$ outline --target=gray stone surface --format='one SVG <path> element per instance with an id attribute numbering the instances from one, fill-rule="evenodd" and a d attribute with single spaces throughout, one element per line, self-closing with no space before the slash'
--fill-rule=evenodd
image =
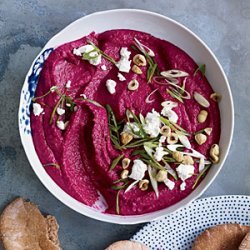
<path id="1" fill-rule="evenodd" d="M 250 1 L 246 0 L 237 1 L 233 0 L 201 0 L 197 1 L 189 0 L 178 0 L 172 1 L 160 0 L 154 1 L 150 0 L 136 1 L 128 0 L 124 1 L 112 0 L 101 1 L 95 0 L 61 0 L 57 1 L 49 0 L 0 0 L 0 132 L 0 209 L 17 196 L 27 197 L 39 205 L 42 211 L 56 215 L 60 225 L 60 238 L 64 249 L 69 250 L 92 249 L 103 249 L 110 243 L 116 240 L 130 238 L 142 225 L 128 226 L 111 225 L 93 220 L 76 213 L 65 206 L 48 192 L 35 175 L 29 164 L 21 145 L 18 131 L 17 116 L 20 91 L 26 74 L 34 58 L 48 40 L 65 26 L 80 17 L 96 11 L 118 8 L 139 8 L 154 11 L 170 17 L 184 24 L 202 38 L 217 56 L 227 74 L 233 93 L 235 105 L 235 117 L 236 123 L 233 144 L 224 168 L 204 196 L 231 194 L 250 194 L 250 175 L 249 166 L 250 156 L 249 152 L 250 144 L 249 139 L 250 117 L 250 70 L 249 66 L 250 60 Z"/>

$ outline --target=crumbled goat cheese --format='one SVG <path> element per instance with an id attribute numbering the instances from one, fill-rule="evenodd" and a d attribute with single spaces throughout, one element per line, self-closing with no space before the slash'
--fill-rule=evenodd
<path id="1" fill-rule="evenodd" d="M 156 152 L 155 150 L 154 156 L 155 160 L 159 162 L 160 161 L 161 161 L 163 156 L 166 155 L 167 152 L 165 152 L 163 147 L 159 146 L 157 147 L 156 148 Z"/>
<path id="2" fill-rule="evenodd" d="M 57 114 L 60 116 L 64 114 L 65 114 L 65 109 L 58 107 L 57 110 Z"/>
<path id="3" fill-rule="evenodd" d="M 171 190 L 173 190 L 175 186 L 175 182 L 174 182 L 167 178 L 164 182 L 167 187 Z"/>
<path id="4" fill-rule="evenodd" d="M 131 66 L 130 63 L 131 65 L 131 60 L 129 60 L 129 59 L 131 52 L 127 50 L 127 48 L 126 47 L 122 47 L 120 51 L 121 58 L 120 59 L 116 64 L 116 65 L 119 70 L 119 71 L 127 73 L 130 71 Z"/>
<path id="5" fill-rule="evenodd" d="M 57 121 L 57 123 L 56 123 L 58 128 L 61 130 L 65 130 L 67 124 L 62 121 Z"/>
<path id="6" fill-rule="evenodd" d="M 69 89 L 71 86 L 71 82 L 72 81 L 68 80 L 65 86 L 65 87 Z"/>
<path id="7" fill-rule="evenodd" d="M 152 112 L 147 113 L 146 117 L 145 118 L 145 124 L 143 124 L 143 127 L 144 131 L 152 137 L 157 137 L 159 135 L 160 131 L 161 122 L 160 119 L 160 114 L 153 109 Z"/>
<path id="8" fill-rule="evenodd" d="M 142 180 L 144 177 L 145 173 L 147 170 L 147 165 L 145 163 L 138 159 L 137 159 L 133 161 L 132 171 L 130 175 L 129 174 L 129 178 L 136 180 Z"/>
<path id="9" fill-rule="evenodd" d="M 116 86 L 116 82 L 114 80 L 108 79 L 106 82 L 106 86 L 108 91 L 109 91 L 110 94 L 114 94 L 116 92 L 115 88 Z"/>
<path id="10" fill-rule="evenodd" d="M 101 54 L 98 54 L 97 51 L 94 51 L 92 50 L 96 50 L 95 49 L 92 45 L 87 44 L 89 45 L 85 45 L 78 48 L 74 48 L 73 53 L 74 54 L 78 56 L 82 56 L 85 53 L 87 53 L 91 52 L 90 56 L 94 57 L 96 58 L 90 59 L 88 60 L 90 64 L 94 65 L 95 66 L 100 64 L 101 62 Z M 92 52 L 91 51 L 93 51 L 93 52 Z"/>
<path id="11" fill-rule="evenodd" d="M 35 116 L 38 116 L 43 113 L 44 110 L 39 103 L 33 103 L 33 112 Z"/>
<path id="12" fill-rule="evenodd" d="M 103 71 L 106 71 L 107 69 L 106 65 L 102 65 L 101 68 Z"/>
<path id="13" fill-rule="evenodd" d="M 120 82 L 121 81 L 125 81 L 126 79 L 122 74 L 118 72 L 117 76 Z"/>
<path id="14" fill-rule="evenodd" d="M 182 181 L 184 181 L 189 178 L 194 174 L 194 166 L 192 165 L 188 165 L 180 164 L 176 169 L 177 172 L 179 177 Z"/>
<path id="15" fill-rule="evenodd" d="M 186 183 L 187 182 L 183 181 L 180 186 L 180 190 L 183 191 L 184 191 L 186 187 Z"/>

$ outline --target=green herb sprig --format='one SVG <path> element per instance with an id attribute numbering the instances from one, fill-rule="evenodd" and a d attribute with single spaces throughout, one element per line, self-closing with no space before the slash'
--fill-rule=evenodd
<path id="1" fill-rule="evenodd" d="M 149 55 L 147 51 L 143 48 L 146 46 L 141 43 L 135 38 L 135 41 L 134 45 L 136 45 L 131 47 L 141 52 L 145 57 L 149 66 L 148 65 L 147 74 L 147 79 L 148 83 L 150 83 L 155 73 L 155 72 L 159 71 L 158 69 L 158 65 L 153 57 Z"/>
<path id="2" fill-rule="evenodd" d="M 196 70 L 195 69 L 194 76 L 198 73 L 199 70 L 201 72 L 203 76 L 205 75 L 206 71 L 206 65 L 205 64 L 201 64 L 201 66 L 200 64 Z"/>
<path id="3" fill-rule="evenodd" d="M 194 184 L 192 187 L 193 190 L 197 185 L 202 176 L 204 175 L 211 166 L 212 165 L 208 165 L 202 170 L 204 171 L 202 171 L 198 174 Z"/>
<path id="4" fill-rule="evenodd" d="M 113 58 L 104 52 L 93 43 L 92 41 L 88 40 L 88 42 L 87 40 L 88 44 L 92 45 L 94 49 L 88 53 L 87 53 L 89 57 L 89 53 L 90 54 L 93 52 L 97 52 L 97 54 L 101 54 L 103 57 L 112 63 L 114 64 L 118 63 Z M 90 58 L 90 59 L 94 59 L 95 58 Z M 97 57 L 99 55 L 95 56 Z M 89 59 L 85 59 L 88 60 L 89 60 Z"/>

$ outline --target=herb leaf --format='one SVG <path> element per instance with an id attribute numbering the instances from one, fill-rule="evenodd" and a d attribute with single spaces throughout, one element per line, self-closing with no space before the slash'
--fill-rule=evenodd
<path id="1" fill-rule="evenodd" d="M 112 63 L 115 64 L 117 63 L 114 59 L 105 53 L 95 45 L 92 41 L 88 40 L 88 43 L 94 47 L 94 50 L 88 53 L 90 53 L 95 51 L 100 54 L 106 59 Z"/>
<path id="2" fill-rule="evenodd" d="M 57 108 L 58 108 L 61 103 L 65 98 L 65 95 L 62 95 L 54 107 L 53 111 L 52 111 L 49 123 L 51 125 L 53 121 L 54 117 L 56 113 Z"/>
<path id="3" fill-rule="evenodd" d="M 206 65 L 204 64 L 200 64 L 202 65 L 198 65 L 200 66 L 195 70 L 194 75 L 195 76 L 199 70 L 201 72 L 204 77 L 206 70 Z"/>
<path id="4" fill-rule="evenodd" d="M 207 165 L 203 170 L 203 171 L 199 173 L 197 177 L 193 186 L 192 187 L 193 190 L 197 185 L 199 181 L 201 178 L 211 166 L 212 165 Z"/>
<path id="5" fill-rule="evenodd" d="M 122 154 L 120 155 L 113 160 L 110 166 L 110 167 L 109 171 L 113 170 L 117 165 L 119 162 L 124 156 L 124 154 Z"/>
<path id="6" fill-rule="evenodd" d="M 118 125 L 116 118 L 112 109 L 110 106 L 111 105 L 106 105 L 106 110 L 108 114 L 108 123 L 110 132 L 110 136 L 111 140 L 116 147 L 117 149 L 121 149 L 120 140 L 120 136 L 119 131 L 120 125 Z"/>

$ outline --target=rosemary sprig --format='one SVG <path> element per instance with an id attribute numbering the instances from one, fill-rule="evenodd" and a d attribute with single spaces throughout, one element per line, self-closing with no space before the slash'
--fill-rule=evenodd
<path id="1" fill-rule="evenodd" d="M 60 169 L 60 168 L 59 164 L 55 163 L 46 163 L 48 164 L 43 164 L 43 167 L 52 166 L 56 168 L 56 169 Z"/>
<path id="2" fill-rule="evenodd" d="M 152 78 L 156 71 L 160 71 L 158 70 L 158 66 L 153 57 L 151 57 L 143 47 L 143 45 L 136 39 L 135 38 L 135 43 L 131 47 L 137 51 L 141 52 L 145 57 L 149 66 L 148 65 L 147 74 L 147 79 L 148 83 L 150 83 L 152 79 Z"/>
<path id="3" fill-rule="evenodd" d="M 204 77 L 206 70 L 206 65 L 205 64 L 201 64 L 201 66 L 200 64 L 196 70 L 195 69 L 194 76 L 198 73 L 199 70 L 201 72 Z"/>
<path id="4" fill-rule="evenodd" d="M 52 89 L 49 90 L 49 91 L 42 95 L 37 97 L 33 97 L 32 100 L 32 102 L 35 102 L 37 100 L 45 97 L 51 93 L 52 93 Z M 57 91 L 57 87 L 53 87 L 55 88 L 53 89 Z"/>
<path id="5" fill-rule="evenodd" d="M 112 162 L 110 166 L 110 167 L 109 171 L 113 170 L 117 165 L 119 162 L 124 156 L 124 154 L 120 154 L 122 155 L 117 156 Z"/>
<path id="6" fill-rule="evenodd" d="M 177 133 L 178 133 L 189 136 L 189 133 L 176 123 L 174 123 L 170 122 L 167 118 L 161 116 L 160 119 L 164 124 L 168 126 Z"/>
<path id="7" fill-rule="evenodd" d="M 106 105 L 106 110 L 108 114 L 108 123 L 110 132 L 110 136 L 111 140 L 115 146 L 119 149 L 121 149 L 120 141 L 120 137 L 119 130 L 120 127 L 117 122 L 116 118 L 112 109 L 110 106 L 111 105 Z"/>
<path id="8" fill-rule="evenodd" d="M 122 190 L 123 189 L 128 185 L 129 181 L 128 179 L 123 179 L 125 180 L 121 179 L 123 180 L 118 180 L 115 182 L 120 181 L 117 183 L 122 182 L 123 182 L 123 185 L 117 185 L 119 186 L 114 185 L 110 187 L 114 190 Z"/>
<path id="9" fill-rule="evenodd" d="M 144 138 L 148 137 L 143 128 L 142 124 L 140 120 L 135 114 L 135 113 L 130 110 L 127 110 L 128 120 L 129 118 L 128 112 L 129 113 L 132 115 L 133 119 L 137 126 L 139 130 L 138 132 L 135 132 L 133 128 L 130 125 L 130 128 L 134 134 L 142 138 Z"/>
<path id="10" fill-rule="evenodd" d="M 51 125 L 53 121 L 54 117 L 56 113 L 57 108 L 58 108 L 61 103 L 65 98 L 65 95 L 62 95 L 59 99 L 55 106 L 54 107 L 52 112 L 51 115 L 49 123 Z"/>
<path id="11" fill-rule="evenodd" d="M 181 96 L 177 94 L 176 91 L 175 91 L 172 89 L 173 90 L 167 89 L 167 91 L 172 97 L 176 99 L 182 103 L 183 103 L 183 99 L 180 97 Z"/>
<path id="12" fill-rule="evenodd" d="M 202 171 L 198 174 L 194 184 L 192 187 L 193 190 L 197 185 L 199 181 L 201 178 L 211 166 L 212 165 L 208 165 L 202 170 L 204 171 Z"/>
<path id="13" fill-rule="evenodd" d="M 87 42 L 91 45 L 93 46 L 94 50 L 90 52 L 90 53 L 95 51 L 100 54 L 106 59 L 112 63 L 115 64 L 117 63 L 113 58 L 104 52 L 95 45 L 92 41 L 88 40 Z"/>
<path id="14" fill-rule="evenodd" d="M 153 142 L 157 141 L 157 139 L 159 140 L 159 138 L 155 138 L 151 139 L 153 138 L 143 138 L 145 139 L 136 140 L 130 143 L 126 144 L 125 148 L 135 148 L 141 146 L 143 146 L 145 142 Z"/>

